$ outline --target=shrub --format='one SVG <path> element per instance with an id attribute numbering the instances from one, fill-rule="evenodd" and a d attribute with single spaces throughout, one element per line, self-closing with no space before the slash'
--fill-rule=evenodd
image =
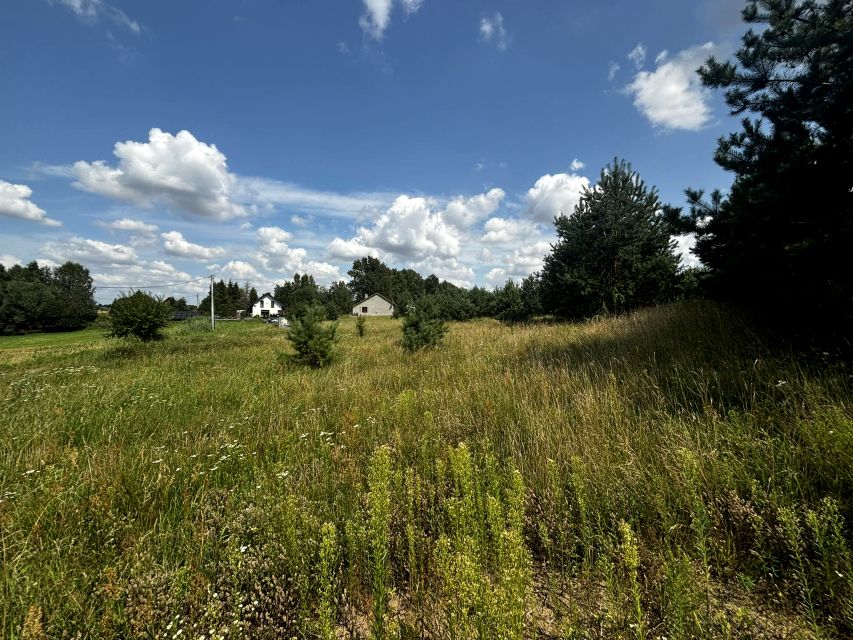
<path id="1" fill-rule="evenodd" d="M 324 308 L 317 306 L 307 308 L 301 316 L 293 321 L 292 325 L 287 335 L 288 340 L 292 343 L 297 353 L 290 357 L 293 361 L 313 367 L 318 368 L 326 366 L 333 361 L 333 348 L 337 338 L 337 331 L 338 323 L 334 322 L 327 326 L 322 326 L 325 315 Z"/>
<path id="2" fill-rule="evenodd" d="M 448 330 L 446 325 L 439 315 L 434 300 L 428 296 L 419 300 L 414 309 L 410 311 L 403 321 L 402 329 L 403 333 L 402 346 L 410 352 L 439 344 Z"/>
<path id="3" fill-rule="evenodd" d="M 364 316 L 358 316 L 355 324 L 358 337 L 364 337 L 365 333 L 366 325 L 366 321 Z"/>
<path id="4" fill-rule="evenodd" d="M 161 300 L 141 291 L 137 291 L 131 294 L 122 294 L 112 303 L 109 315 L 111 329 L 109 336 L 122 338 L 135 337 L 145 342 L 162 339 L 161 331 L 166 325 L 171 315 L 170 306 Z"/>

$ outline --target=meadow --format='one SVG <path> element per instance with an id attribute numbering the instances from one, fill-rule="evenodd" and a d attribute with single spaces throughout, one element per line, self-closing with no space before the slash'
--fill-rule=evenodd
<path id="1" fill-rule="evenodd" d="M 692 301 L 579 324 L 503 325 L 489 319 L 453 324 L 441 347 L 409 355 L 400 348 L 400 321 L 371 318 L 361 339 L 352 318 L 341 319 L 337 362 L 320 371 L 296 367 L 280 356 L 291 351 L 283 330 L 254 321 L 221 323 L 214 333 L 192 324 L 171 326 L 164 341 L 147 344 L 118 341 L 87 331 L 58 338 L 0 338 L 0 537 L 2 584 L 0 635 L 5 638 L 693 638 L 786 638 L 849 637 L 853 632 L 853 570 L 850 521 L 853 516 L 853 378 L 848 367 L 817 354 L 802 357 L 728 308 Z"/>

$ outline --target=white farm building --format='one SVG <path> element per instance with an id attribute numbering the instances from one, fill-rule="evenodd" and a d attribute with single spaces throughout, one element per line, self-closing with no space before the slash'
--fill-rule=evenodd
<path id="1" fill-rule="evenodd" d="M 394 304 L 389 300 L 380 294 L 374 294 L 353 305 L 352 315 L 361 316 L 392 316 L 394 311 Z"/>
<path id="2" fill-rule="evenodd" d="M 269 317 L 278 316 L 283 313 L 283 306 L 269 293 L 265 293 L 256 301 L 252 307 L 251 317 L 261 317 L 265 318 Z"/>

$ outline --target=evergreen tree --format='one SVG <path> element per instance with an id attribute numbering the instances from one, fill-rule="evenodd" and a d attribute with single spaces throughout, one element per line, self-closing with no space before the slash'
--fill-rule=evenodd
<path id="1" fill-rule="evenodd" d="M 296 354 L 290 357 L 293 361 L 313 367 L 318 368 L 326 366 L 332 362 L 334 356 L 333 349 L 337 336 L 338 322 L 333 322 L 324 326 L 325 313 L 322 307 L 318 305 L 313 305 L 306 308 L 300 316 L 294 319 L 287 334 L 287 338 L 295 348 Z"/>
<path id="2" fill-rule="evenodd" d="M 347 315 L 351 313 L 354 304 L 350 289 L 344 281 L 340 281 L 332 283 L 327 292 L 327 297 L 328 301 L 337 311 L 337 315 Z"/>
<path id="3" fill-rule="evenodd" d="M 534 273 L 524 278 L 520 286 L 520 292 L 525 308 L 525 314 L 528 319 L 533 317 L 542 313 L 541 292 L 541 281 L 538 273 Z"/>
<path id="4" fill-rule="evenodd" d="M 282 306 L 286 315 L 290 318 L 301 317 L 309 307 L 316 305 L 322 305 L 322 297 L 320 289 L 311 275 L 295 273 L 292 281 L 277 285 L 274 290 L 274 297 Z"/>
<path id="5" fill-rule="evenodd" d="M 511 278 L 505 284 L 503 288 L 497 291 L 495 306 L 497 319 L 507 323 L 521 322 L 529 319 L 530 315 L 523 299 L 521 289 Z"/>
<path id="6" fill-rule="evenodd" d="M 705 86 L 726 90 L 725 99 L 733 115 L 744 115 L 741 131 L 720 139 L 714 160 L 735 177 L 727 198 L 716 192 L 706 201 L 701 191 L 688 190 L 690 212 L 683 229 L 697 234 L 696 254 L 709 269 L 708 279 L 714 293 L 800 323 L 825 318 L 840 326 L 853 321 L 853 278 L 847 254 L 853 237 L 853 111 L 853 4 L 848 0 L 762 0 L 750 2 L 742 12 L 746 23 L 762 26 L 745 34 L 733 62 L 720 62 L 712 58 L 698 71 Z"/>
<path id="7" fill-rule="evenodd" d="M 591 189 L 585 189 L 572 217 L 561 215 L 555 221 L 558 240 L 546 258 L 541 278 L 543 305 L 546 311 L 565 317 L 587 317 L 600 313 L 622 313 L 638 307 L 663 301 L 672 297 L 679 259 L 673 254 L 674 244 L 670 237 L 671 227 L 661 214 L 662 208 L 655 189 L 649 189 L 628 163 L 617 159 L 602 171 L 598 183 Z"/>
<path id="8" fill-rule="evenodd" d="M 473 308 L 472 317 L 490 317 L 495 315 L 495 303 L 496 293 L 480 287 L 475 286 L 467 292 L 467 296 Z"/>
<path id="9" fill-rule="evenodd" d="M 259 297 L 257 291 L 254 287 L 251 287 L 247 295 L 247 303 L 246 310 L 247 314 L 250 314 L 255 303 L 258 301 Z"/>
<path id="10" fill-rule="evenodd" d="M 438 345 L 442 340 L 448 329 L 446 325 L 439 315 L 439 310 L 435 300 L 432 296 L 424 296 L 417 301 L 414 307 L 405 317 L 402 324 L 402 345 L 406 350 L 411 352 L 425 348 Z"/>

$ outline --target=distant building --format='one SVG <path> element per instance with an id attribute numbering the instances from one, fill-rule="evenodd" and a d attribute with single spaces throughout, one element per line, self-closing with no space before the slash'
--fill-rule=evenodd
<path id="1" fill-rule="evenodd" d="M 251 313 L 252 317 L 261 317 L 265 318 L 269 317 L 278 316 L 283 313 L 283 306 L 269 293 L 265 293 L 254 303 Z"/>
<path id="2" fill-rule="evenodd" d="M 373 294 L 353 306 L 352 315 L 363 316 L 385 316 L 389 317 L 393 315 L 394 309 L 394 304 L 389 300 L 380 294 Z"/>

